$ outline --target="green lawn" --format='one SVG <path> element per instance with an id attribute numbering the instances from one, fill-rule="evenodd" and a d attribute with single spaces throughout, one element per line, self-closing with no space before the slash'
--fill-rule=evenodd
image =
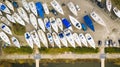
<path id="1" fill-rule="evenodd" d="M 43 47 L 39 49 L 40 53 L 45 54 L 56 54 L 61 53 L 70 52 L 79 54 L 90 53 L 97 53 L 99 51 L 98 48 L 94 49 L 89 47 L 85 47 L 79 48 L 81 47 L 73 48 L 71 47 L 67 48 L 43 48 Z"/>
<path id="2" fill-rule="evenodd" d="M 120 53 L 120 48 L 114 47 L 107 47 L 109 48 L 105 48 L 105 53 Z"/>
<path id="3" fill-rule="evenodd" d="M 32 50 L 29 46 L 27 47 L 28 46 L 24 47 L 26 46 L 21 46 L 21 48 L 13 47 L 7 47 L 2 49 L 5 54 L 16 54 L 14 53 L 19 54 L 32 54 L 33 52 L 33 48 Z"/>
<path id="4" fill-rule="evenodd" d="M 25 35 L 23 34 L 27 31 L 26 30 L 25 26 L 23 26 L 17 23 L 13 23 L 12 27 L 13 25 L 12 29 L 14 33 L 14 34 L 19 35 Z"/>

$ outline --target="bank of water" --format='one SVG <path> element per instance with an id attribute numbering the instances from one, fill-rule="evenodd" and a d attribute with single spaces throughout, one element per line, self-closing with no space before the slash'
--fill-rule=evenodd
<path id="1" fill-rule="evenodd" d="M 100 67 L 100 61 L 98 60 L 76 60 L 78 61 L 72 60 L 74 61 L 70 60 L 65 60 L 67 61 L 59 60 L 42 60 L 40 63 L 40 67 Z M 20 59 L 20 64 L 17 60 L 16 63 L 4 61 L 4 63 L 2 62 L 0 62 L 0 67 L 3 67 L 1 66 L 6 67 L 35 67 L 35 65 L 34 60 L 30 60 L 29 63 L 25 63 L 26 61 L 23 62 L 23 60 L 21 61 Z M 116 65 L 113 61 L 112 63 L 113 59 L 112 61 L 106 61 L 105 66 L 106 67 L 120 67 L 120 65 Z"/>

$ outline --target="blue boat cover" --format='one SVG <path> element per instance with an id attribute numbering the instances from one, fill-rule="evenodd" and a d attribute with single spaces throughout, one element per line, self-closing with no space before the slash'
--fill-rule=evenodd
<path id="1" fill-rule="evenodd" d="M 88 15 L 84 16 L 83 18 L 87 26 L 93 31 L 95 31 L 93 23 L 91 19 Z"/>
<path id="2" fill-rule="evenodd" d="M 6 7 L 6 6 L 2 4 L 0 8 L 0 10 L 4 11 Z"/>
<path id="3" fill-rule="evenodd" d="M 44 12 L 43 7 L 41 2 L 37 2 L 35 3 L 38 15 L 42 18 L 44 18 Z"/>
<path id="4" fill-rule="evenodd" d="M 48 21 L 45 26 L 47 27 L 45 28 L 49 28 L 51 26 L 50 21 Z"/>
<path id="5" fill-rule="evenodd" d="M 3 25 L 2 28 L 3 30 L 5 27 L 5 25 Z"/>
<path id="6" fill-rule="evenodd" d="M 13 6 L 16 8 L 20 7 L 19 6 L 18 3 L 14 1 L 13 3 L 12 1 Z"/>
<path id="7" fill-rule="evenodd" d="M 59 34 L 60 39 L 61 38 L 65 37 L 64 36 L 62 32 L 60 33 Z"/>
<path id="8" fill-rule="evenodd" d="M 71 25 L 71 24 L 65 17 L 64 19 L 63 17 L 62 22 L 65 27 L 65 28 L 69 28 Z"/>
<path id="9" fill-rule="evenodd" d="M 81 25 L 83 30 L 86 31 L 87 29 L 86 25 L 83 23 Z"/>
<path id="10" fill-rule="evenodd" d="M 26 39 L 29 39 L 30 37 L 27 33 L 26 35 Z"/>

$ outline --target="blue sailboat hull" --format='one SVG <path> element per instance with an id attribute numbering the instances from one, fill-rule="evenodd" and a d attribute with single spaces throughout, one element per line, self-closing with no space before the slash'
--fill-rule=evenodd
<path id="1" fill-rule="evenodd" d="M 44 12 L 43 7 L 41 2 L 37 2 L 35 3 L 38 15 L 42 18 L 44 18 Z"/>
<path id="2" fill-rule="evenodd" d="M 62 22 L 65 27 L 66 28 L 67 28 L 71 27 L 71 23 L 65 18 L 64 19 L 63 17 Z"/>
<path id="3" fill-rule="evenodd" d="M 83 18 L 87 26 L 93 31 L 95 31 L 93 23 L 91 19 L 88 15 L 85 15 Z"/>

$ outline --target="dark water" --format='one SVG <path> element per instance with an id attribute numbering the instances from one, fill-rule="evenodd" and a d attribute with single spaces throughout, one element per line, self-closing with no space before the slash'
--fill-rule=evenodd
<path id="1" fill-rule="evenodd" d="M 40 63 L 40 67 L 100 67 L 100 62 L 77 62 L 75 63 Z M 35 64 L 30 65 L 26 63 L 27 64 L 12 64 L 12 67 L 35 67 Z M 109 62 L 110 63 L 107 62 L 105 67 L 120 67 L 120 66 L 113 64 L 115 63 Z"/>

